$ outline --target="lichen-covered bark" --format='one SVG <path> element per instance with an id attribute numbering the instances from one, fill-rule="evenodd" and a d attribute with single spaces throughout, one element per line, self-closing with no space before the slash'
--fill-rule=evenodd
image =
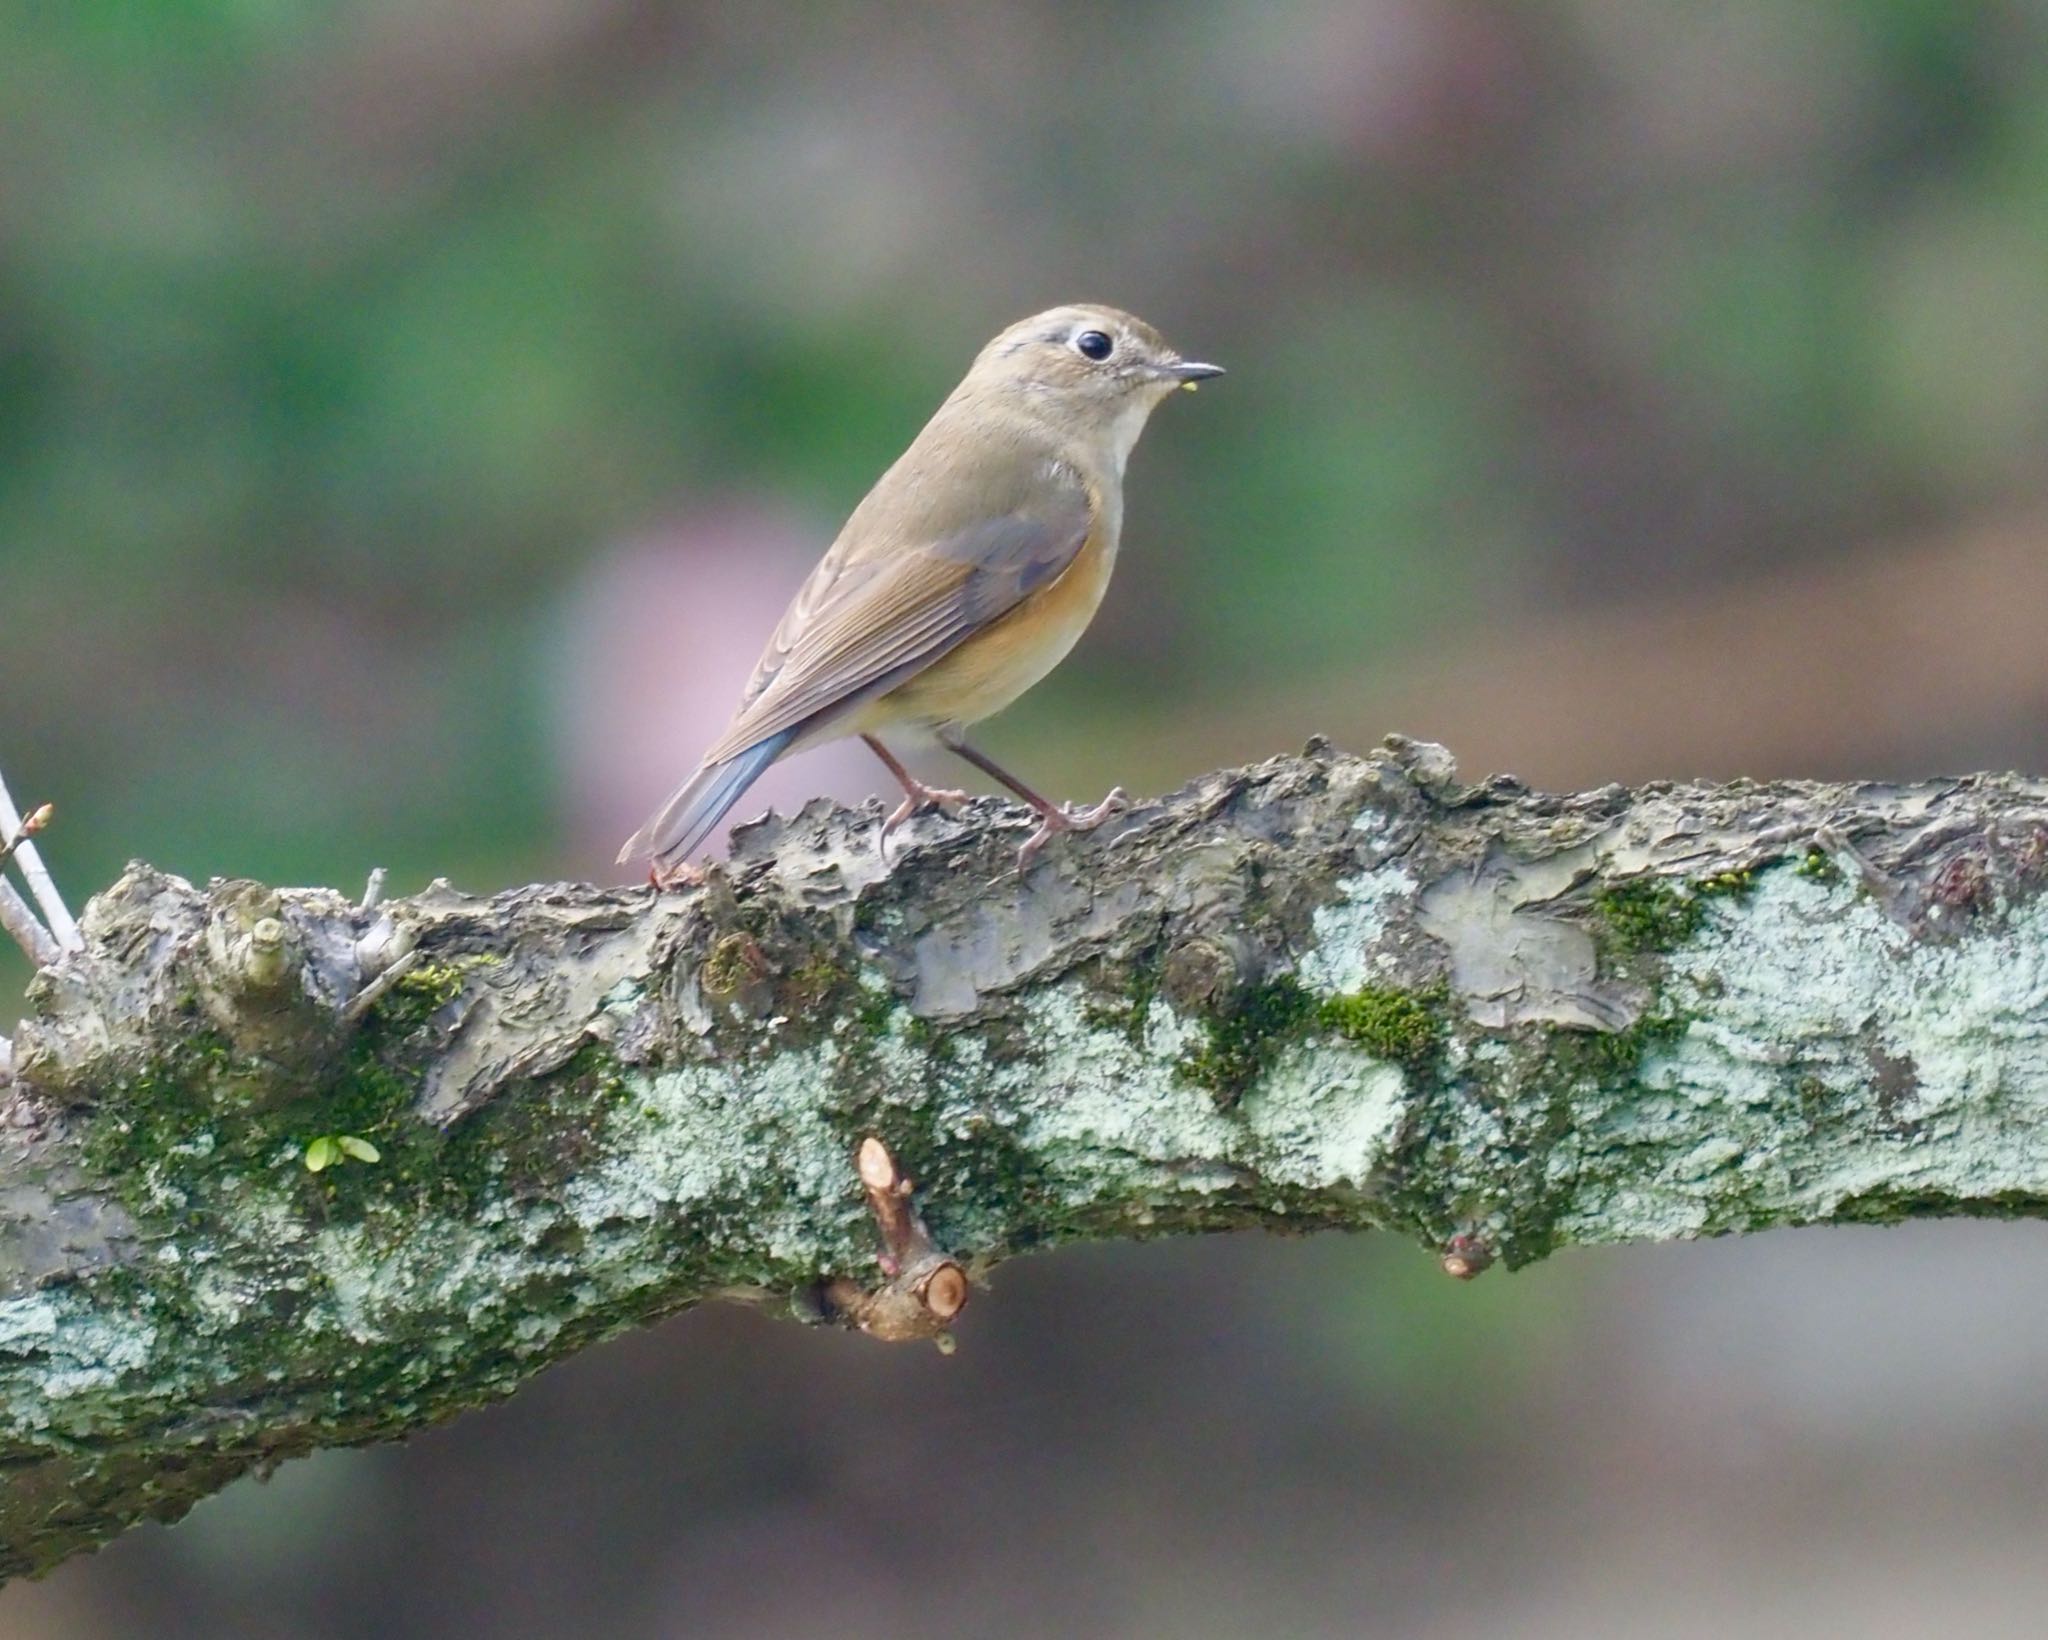
<path id="1" fill-rule="evenodd" d="M 876 816 L 817 808 L 752 829 L 704 886 L 663 892 L 540 885 L 477 901 L 443 887 L 366 910 L 330 891 L 187 884 L 137 865 L 87 909 L 84 945 L 38 975 L 0 1125 L 0 1572 L 40 1569 L 145 1517 L 171 1518 L 240 1472 L 324 1445 L 384 1440 L 498 1395 L 580 1345 L 707 1297 L 745 1297 L 813 1317 L 846 1313 L 828 1295 L 878 1283 L 875 1234 L 852 1158 L 873 1134 L 916 1183 L 921 1226 L 971 1270 L 1056 1241 L 1247 1227 L 1390 1227 L 1421 1240 L 1458 1273 L 1539 1258 L 1558 1246 L 1937 1213 L 2034 1214 L 2048 1198 L 2048 785 L 1990 777 L 1907 786 L 1658 787 L 1543 797 L 1504 780 L 1461 787 L 1441 750 L 1397 742 L 1367 761 L 1311 750 L 1199 783 L 1012 871 L 1021 817 L 992 803 L 914 823 L 892 869 L 875 850 Z"/>

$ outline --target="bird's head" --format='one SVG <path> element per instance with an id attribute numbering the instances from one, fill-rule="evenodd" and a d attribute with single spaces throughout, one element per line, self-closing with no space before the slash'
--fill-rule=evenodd
<path id="1" fill-rule="evenodd" d="M 1079 437 L 1098 436 L 1108 440 L 1120 465 L 1153 408 L 1172 392 L 1224 374 L 1220 366 L 1185 359 L 1148 324 L 1130 313 L 1092 303 L 1058 307 L 1013 324 L 992 340 L 978 356 L 963 386 L 978 393 L 1019 396 L 1034 402 L 1037 411 Z"/>

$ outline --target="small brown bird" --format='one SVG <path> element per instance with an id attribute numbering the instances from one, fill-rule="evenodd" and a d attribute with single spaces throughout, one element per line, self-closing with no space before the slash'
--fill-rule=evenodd
<path id="1" fill-rule="evenodd" d="M 784 614 L 723 737 L 707 751 L 697 771 L 626 845 L 618 858 L 650 857 L 657 882 L 679 870 L 762 770 L 789 750 L 859 733 L 903 787 L 905 800 L 885 821 L 880 840 L 924 806 L 956 807 L 968 794 L 924 786 L 876 736 L 893 727 L 930 735 L 1021 797 L 1041 819 L 1019 854 L 1022 870 L 1055 832 L 1095 827 L 1125 805 L 1121 789 L 1083 811 L 1054 805 L 963 741 L 963 728 L 1002 709 L 1044 677 L 1071 650 L 1104 598 L 1119 544 L 1125 462 L 1153 409 L 1172 391 L 1223 374 L 1218 366 L 1184 360 L 1145 322 L 1114 308 L 1083 304 L 1056 308 L 1013 325 L 992 340 L 911 445 L 866 496 Z"/>

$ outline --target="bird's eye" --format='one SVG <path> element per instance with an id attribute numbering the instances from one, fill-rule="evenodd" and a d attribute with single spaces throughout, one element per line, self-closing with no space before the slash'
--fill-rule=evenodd
<path id="1" fill-rule="evenodd" d="M 1110 335 L 1098 330 L 1088 330 L 1080 333 L 1073 339 L 1073 347 L 1087 358 L 1098 362 L 1109 358 L 1115 346 Z"/>

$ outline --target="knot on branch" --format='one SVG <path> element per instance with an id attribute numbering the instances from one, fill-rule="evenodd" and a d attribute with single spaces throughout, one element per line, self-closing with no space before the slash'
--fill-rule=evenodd
<path id="1" fill-rule="evenodd" d="M 240 1109 L 264 1108 L 302 1096 L 338 1065 L 365 1014 L 365 994 L 388 984 L 411 942 L 410 933 L 379 913 L 356 913 L 328 890 L 279 890 L 243 880 L 214 881 L 205 890 L 137 863 L 86 908 L 81 949 L 40 971 L 29 992 L 37 1013 L 23 1022 L 20 1069 L 29 1082 L 65 1102 L 90 1102 L 109 1087 L 198 1042 L 209 1041 L 237 1066 L 233 1103 Z"/>

